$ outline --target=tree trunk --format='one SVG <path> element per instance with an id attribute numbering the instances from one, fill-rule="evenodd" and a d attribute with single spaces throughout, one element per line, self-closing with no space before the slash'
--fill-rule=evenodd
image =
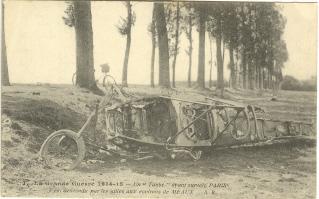
<path id="1" fill-rule="evenodd" d="M 123 66 L 122 77 L 122 85 L 123 87 L 127 87 L 128 85 L 127 80 L 127 76 L 128 64 L 130 51 L 131 39 L 131 34 L 128 34 L 127 36 L 127 40 L 125 54 Z"/>
<path id="2" fill-rule="evenodd" d="M 199 13 L 199 43 L 198 62 L 198 69 L 197 80 L 197 84 L 200 88 L 204 88 L 205 86 L 205 40 L 206 24 L 205 19 L 206 17 L 202 10 Z"/>
<path id="3" fill-rule="evenodd" d="M 212 39 L 211 37 L 213 36 L 209 35 L 209 40 L 210 54 L 210 64 L 209 79 L 209 88 L 213 87 L 212 86 L 212 68 L 213 64 L 212 55 Z"/>
<path id="4" fill-rule="evenodd" d="M 264 78 L 263 69 L 264 68 L 260 67 L 259 74 L 259 85 L 261 90 L 265 89 L 264 88 Z"/>
<path id="5" fill-rule="evenodd" d="M 260 62 L 256 57 L 255 61 L 256 59 L 255 63 L 256 62 L 255 66 L 256 70 L 256 82 L 255 80 L 256 84 L 256 88 L 259 89 L 260 89 L 260 75 L 261 63 Z"/>
<path id="6" fill-rule="evenodd" d="M 254 69 L 253 64 L 251 59 L 249 59 L 248 62 L 248 75 L 249 89 L 253 90 L 254 88 L 254 78 L 253 71 Z"/>
<path id="7" fill-rule="evenodd" d="M 269 88 L 268 75 L 269 75 L 268 68 L 268 66 L 264 72 L 264 88 L 267 89 Z"/>
<path id="8" fill-rule="evenodd" d="M 189 59 L 188 77 L 188 87 L 191 87 L 191 78 L 192 62 L 192 53 L 193 49 L 192 42 L 192 22 L 193 24 L 192 20 L 192 16 L 189 16 L 189 33 L 188 37 L 189 43 L 189 49 L 188 53 Z"/>
<path id="9" fill-rule="evenodd" d="M 179 26 L 180 22 L 179 24 L 180 18 L 180 10 L 179 3 L 177 0 L 176 17 L 176 23 L 175 38 L 174 55 L 172 66 L 172 73 L 173 71 L 172 78 L 172 86 L 175 87 L 175 75 L 176 61 L 178 52 L 179 36 Z"/>
<path id="10" fill-rule="evenodd" d="M 246 64 L 247 66 L 246 59 L 246 54 L 245 49 L 243 49 L 242 54 L 242 67 L 243 71 L 242 69 L 243 88 L 246 89 L 247 89 L 247 73 L 246 68 L 247 70 Z"/>
<path id="11" fill-rule="evenodd" d="M 156 24 L 158 36 L 158 40 L 159 58 L 159 85 L 163 87 L 169 88 L 170 86 L 169 64 L 169 56 L 168 39 L 164 9 L 164 4 L 162 3 L 154 3 L 155 8 L 156 12 Z"/>
<path id="12" fill-rule="evenodd" d="M 234 81 L 235 87 L 233 88 L 237 88 L 241 86 L 239 84 L 238 81 L 239 83 L 238 74 L 238 61 L 236 58 L 236 61 L 234 63 L 234 77 L 235 83 Z"/>
<path id="13" fill-rule="evenodd" d="M 221 38 L 222 44 L 222 67 L 224 70 L 224 63 L 225 49 L 225 42 L 222 36 L 221 35 L 222 40 Z M 223 79 L 223 89 L 221 91 L 222 94 L 221 94 L 223 97 L 224 86 L 225 88 L 224 81 L 224 77 Z"/>
<path id="14" fill-rule="evenodd" d="M 5 39 L 4 21 L 4 5 L 2 1 L 2 46 L 1 63 L 1 80 L 2 86 L 8 86 L 10 85 L 9 76 L 7 60 L 6 46 Z"/>
<path id="15" fill-rule="evenodd" d="M 255 58 L 252 64 L 253 70 L 253 89 L 256 89 L 257 87 L 257 76 L 258 78 L 257 69 Z"/>
<path id="16" fill-rule="evenodd" d="M 155 11 L 154 6 L 153 11 L 152 22 L 151 26 L 152 42 L 152 47 L 151 64 L 151 72 L 150 76 L 151 82 L 151 87 L 155 87 L 154 80 L 154 70 L 155 58 L 156 42 L 156 38 L 155 21 Z"/>
<path id="17" fill-rule="evenodd" d="M 268 68 L 268 82 L 267 80 L 268 86 L 267 85 L 268 89 L 271 89 L 272 87 L 271 83 L 272 77 L 271 73 L 270 66 Z"/>
<path id="18" fill-rule="evenodd" d="M 127 78 L 128 64 L 130 51 L 131 39 L 131 35 L 132 17 L 132 6 L 129 0 L 126 2 L 127 6 L 127 15 L 128 13 L 127 18 L 127 38 L 125 54 L 123 66 L 122 77 L 122 86 L 126 87 L 128 86 L 127 82 Z"/>
<path id="19" fill-rule="evenodd" d="M 217 25 L 216 30 L 217 28 L 216 43 L 216 47 L 217 71 L 217 89 L 221 89 L 221 95 L 223 96 L 224 85 L 223 70 L 223 59 L 221 49 L 221 42 L 222 37 L 221 28 L 221 21 L 219 18 L 217 21 Z"/>
<path id="20" fill-rule="evenodd" d="M 257 64 L 257 61 L 255 61 L 255 85 L 256 89 L 259 89 L 259 68 Z"/>
<path id="21" fill-rule="evenodd" d="M 87 88 L 92 90 L 96 90 L 97 88 L 94 75 L 94 70 L 93 47 L 93 35 L 92 24 L 91 5 L 90 1 L 74 1 L 74 10 L 75 24 L 76 46 L 76 85 L 80 87 Z"/>
<path id="22" fill-rule="evenodd" d="M 224 69 L 224 62 L 225 48 L 225 42 L 223 38 L 222 37 L 221 35 L 222 40 L 221 38 L 223 48 L 222 49 L 222 66 Z"/>
<path id="23" fill-rule="evenodd" d="M 236 80 L 237 82 L 236 77 L 235 71 L 234 56 L 234 51 L 232 43 L 230 42 L 229 46 L 229 50 L 230 62 L 229 61 L 230 67 L 230 74 L 231 78 L 230 79 L 231 83 L 231 87 L 234 88 L 236 88 Z"/>
<path id="24" fill-rule="evenodd" d="M 216 45 L 217 53 L 216 51 L 217 67 L 217 87 L 218 89 L 222 89 L 223 85 L 223 72 L 222 61 L 221 44 L 221 38 L 218 34 L 216 37 Z"/>
<path id="25" fill-rule="evenodd" d="M 151 87 L 155 87 L 154 80 L 154 66 L 155 62 L 154 64 L 155 60 L 155 45 L 152 41 L 152 48 L 151 63 Z"/>
<path id="26" fill-rule="evenodd" d="M 242 88 L 241 79 L 241 75 L 240 56 L 239 48 L 236 48 L 236 68 L 235 72 L 236 78 L 236 82 L 237 88 L 240 87 L 238 88 Z"/>

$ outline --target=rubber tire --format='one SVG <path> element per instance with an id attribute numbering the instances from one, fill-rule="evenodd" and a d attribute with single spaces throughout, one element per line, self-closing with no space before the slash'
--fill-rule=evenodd
<path id="1" fill-rule="evenodd" d="M 45 158 L 45 154 L 51 141 L 58 136 L 65 136 L 72 139 L 76 142 L 78 151 L 78 156 L 77 158 L 70 167 L 65 170 L 71 170 L 75 168 L 81 163 L 85 156 L 86 150 L 84 141 L 82 137 L 78 137 L 78 133 L 75 132 L 70 130 L 64 129 L 53 132 L 50 136 L 49 135 L 42 145 L 40 151 L 40 158 L 46 159 Z"/>

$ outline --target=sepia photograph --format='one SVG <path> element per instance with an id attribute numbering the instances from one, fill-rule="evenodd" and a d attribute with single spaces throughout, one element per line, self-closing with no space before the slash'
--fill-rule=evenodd
<path id="1" fill-rule="evenodd" d="M 12 0 L 2 0 L 1 31 L 1 197 L 126 198 L 186 198 L 257 199 L 282 198 L 297 199 L 316 198 L 317 48 L 317 3 L 295 2 L 217 1 L 104 1 L 76 0 L 72 1 Z"/>

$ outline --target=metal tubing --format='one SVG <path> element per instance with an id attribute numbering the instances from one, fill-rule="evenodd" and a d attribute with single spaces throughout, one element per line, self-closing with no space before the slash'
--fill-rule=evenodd
<path id="1" fill-rule="evenodd" d="M 209 106 L 213 106 L 217 109 L 218 108 L 231 108 L 238 109 L 242 109 L 245 108 L 241 106 L 227 105 L 215 105 L 211 103 L 210 103 L 195 101 L 188 100 L 177 98 L 165 96 L 159 96 L 162 98 L 174 100 L 179 101 L 191 103 L 205 105 Z"/>
<path id="2" fill-rule="evenodd" d="M 168 142 L 174 139 L 180 134 L 184 131 L 199 119 L 210 111 L 215 107 L 211 106 L 210 107 L 210 108 L 206 110 L 206 111 L 201 114 L 191 122 L 185 127 L 174 135 L 173 137 L 168 138 L 167 142 Z"/>
<path id="3" fill-rule="evenodd" d="M 87 126 L 95 115 L 95 111 L 93 112 L 92 112 L 87 120 L 80 130 L 78 132 L 78 137 L 81 137 L 81 135 Z"/>

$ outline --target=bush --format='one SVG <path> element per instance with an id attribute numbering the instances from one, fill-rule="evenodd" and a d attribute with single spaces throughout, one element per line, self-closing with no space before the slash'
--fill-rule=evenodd
<path id="1" fill-rule="evenodd" d="M 288 75 L 284 77 L 281 87 L 282 90 L 287 90 L 304 91 L 315 91 L 317 90 L 316 85 L 316 77 L 312 77 L 310 80 L 300 81 L 293 77 Z"/>
<path id="2" fill-rule="evenodd" d="M 307 80 L 302 82 L 302 90 L 307 91 L 316 91 L 317 89 L 316 83 L 316 79 L 314 80 L 310 79 L 312 80 Z"/>
<path id="3" fill-rule="evenodd" d="M 283 79 L 283 84 L 282 82 L 281 88 L 284 90 L 300 90 L 301 86 L 301 83 L 295 78 L 291 76 L 285 76 Z"/>

